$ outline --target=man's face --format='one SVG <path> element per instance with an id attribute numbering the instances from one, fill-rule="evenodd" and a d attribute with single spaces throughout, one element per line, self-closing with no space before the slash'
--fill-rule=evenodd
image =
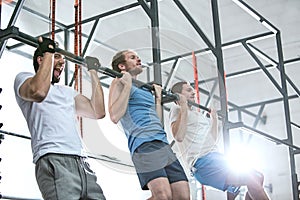
<path id="1" fill-rule="evenodd" d="M 143 69 L 142 70 L 141 60 L 135 52 L 131 51 L 128 51 L 124 53 L 125 57 L 125 63 L 126 71 L 130 73 L 132 75 L 137 75 L 141 73 Z"/>
<path id="2" fill-rule="evenodd" d="M 60 76 L 64 68 L 65 61 L 64 56 L 58 53 L 55 53 L 54 56 L 54 65 L 53 70 L 52 83 L 58 83 L 60 79 Z"/>
<path id="3" fill-rule="evenodd" d="M 195 102 L 195 93 L 193 88 L 188 84 L 183 84 L 182 86 L 182 90 L 181 94 L 185 96 L 187 99 L 188 100 L 194 102 Z"/>

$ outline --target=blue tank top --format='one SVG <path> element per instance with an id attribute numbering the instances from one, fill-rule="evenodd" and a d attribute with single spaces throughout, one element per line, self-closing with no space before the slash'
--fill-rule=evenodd
<path id="1" fill-rule="evenodd" d="M 149 142 L 154 140 L 158 140 L 164 142 L 168 144 L 168 141 L 166 137 L 166 134 L 163 128 L 160 120 L 156 112 L 154 98 L 152 94 L 148 89 L 144 88 L 137 88 L 136 86 L 132 85 L 128 104 L 126 112 L 124 116 L 120 120 L 123 127 L 125 133 L 128 139 L 128 147 L 132 155 L 135 149 L 145 142 Z"/>

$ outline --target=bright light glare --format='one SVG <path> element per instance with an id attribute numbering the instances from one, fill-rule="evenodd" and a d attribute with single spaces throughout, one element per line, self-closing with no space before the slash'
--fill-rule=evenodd
<path id="1" fill-rule="evenodd" d="M 239 173 L 243 173 L 247 172 L 252 169 L 257 169 L 257 170 L 261 168 L 261 164 L 260 160 L 259 155 L 254 148 L 251 148 L 251 146 L 243 145 L 239 144 L 241 145 L 231 145 L 231 147 L 227 155 L 227 158 L 229 162 L 230 167 L 235 171 Z"/>

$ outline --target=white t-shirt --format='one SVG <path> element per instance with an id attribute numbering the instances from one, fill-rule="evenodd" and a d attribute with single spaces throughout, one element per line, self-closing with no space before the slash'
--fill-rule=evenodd
<path id="1" fill-rule="evenodd" d="M 185 136 L 182 142 L 177 142 L 180 152 L 184 162 L 191 168 L 199 157 L 201 157 L 212 151 L 218 151 L 217 142 L 213 137 L 211 132 L 212 130 L 212 120 L 203 115 L 202 113 L 197 111 L 196 109 L 191 109 L 193 110 L 188 109 L 187 118 L 188 116 L 187 123 L 187 127 Z M 177 120 L 178 114 L 179 116 L 180 106 L 176 105 L 172 106 L 169 114 L 170 122 L 171 123 Z"/>
<path id="2" fill-rule="evenodd" d="M 25 101 L 21 98 L 19 93 L 19 89 L 25 80 L 35 75 L 28 72 L 21 72 L 16 76 L 14 86 L 16 100 L 26 120 L 31 136 L 31 142 L 34 164 L 42 156 L 48 153 L 55 153 L 76 155 L 83 156 L 83 148 L 81 139 L 79 133 L 75 107 L 75 102 L 74 98 L 78 93 L 73 88 L 61 85 L 51 85 L 48 93 L 45 99 L 41 103 Z"/>

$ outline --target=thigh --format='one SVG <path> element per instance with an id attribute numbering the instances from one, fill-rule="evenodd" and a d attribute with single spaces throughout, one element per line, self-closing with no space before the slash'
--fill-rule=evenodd
<path id="1" fill-rule="evenodd" d="M 173 200 L 177 200 L 190 199 L 190 190 L 189 185 L 187 181 L 177 181 L 179 182 L 175 182 L 171 184 L 172 196 Z"/>
<path id="2" fill-rule="evenodd" d="M 43 197 L 46 200 L 63 200 L 67 199 L 72 200 L 77 200 L 80 198 L 81 186 L 80 176 L 78 172 L 78 165 L 74 158 L 68 158 L 63 156 L 51 154 L 52 155 L 47 155 L 43 157 L 37 162 L 36 167 L 36 176 L 37 182 Z"/>
<path id="3" fill-rule="evenodd" d="M 174 200 L 181 199 L 189 199 L 190 194 L 188 180 L 185 173 L 183 168 L 178 160 L 177 160 L 165 167 L 166 172 L 170 183 L 171 184 L 172 196 Z"/>
<path id="4" fill-rule="evenodd" d="M 103 191 L 99 184 L 97 183 L 97 179 L 96 175 L 91 169 L 87 161 L 83 161 L 84 170 L 87 178 L 87 199 L 92 200 L 104 200 L 106 199 L 103 193 Z"/>
<path id="5" fill-rule="evenodd" d="M 158 197 L 163 194 L 163 195 L 168 197 L 172 197 L 172 192 L 168 179 L 165 177 L 159 177 L 150 181 L 147 186 L 151 191 L 153 197 Z"/>
<path id="6" fill-rule="evenodd" d="M 207 155 L 197 160 L 194 166 L 192 171 L 194 176 L 201 184 L 211 186 L 220 190 L 226 191 L 225 190 L 227 189 L 226 180 L 228 176 L 230 173 L 230 169 L 228 164 L 223 155 L 215 152 L 214 153 L 210 153 Z"/>
<path id="7" fill-rule="evenodd" d="M 169 186 L 169 181 L 167 175 L 167 174 L 164 168 L 163 168 L 152 171 L 149 171 L 141 173 L 137 173 L 137 174 L 142 190 L 146 190 L 151 189 L 148 186 L 150 182 L 151 182 L 156 179 L 157 179 L 157 180 L 153 182 L 155 186 L 156 185 L 159 185 L 155 183 L 159 183 L 161 181 L 156 181 L 159 180 L 167 180 Z M 162 179 L 158 179 L 159 178 L 164 178 Z"/>
<path id="8" fill-rule="evenodd" d="M 161 177 L 166 177 L 169 183 L 172 183 L 180 181 L 187 181 L 187 178 L 181 165 L 169 145 L 160 141 L 154 141 L 152 142 L 146 143 L 140 146 L 135 152 L 132 159 L 137 171 L 140 182 L 142 189 L 148 189 L 147 184 L 154 179 Z"/>

